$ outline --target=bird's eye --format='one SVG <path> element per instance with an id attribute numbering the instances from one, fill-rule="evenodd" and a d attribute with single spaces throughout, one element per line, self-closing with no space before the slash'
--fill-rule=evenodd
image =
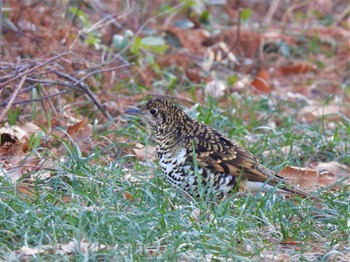
<path id="1" fill-rule="evenodd" d="M 150 114 L 152 115 L 156 115 L 158 111 L 157 109 L 153 108 L 151 109 L 150 110 Z"/>

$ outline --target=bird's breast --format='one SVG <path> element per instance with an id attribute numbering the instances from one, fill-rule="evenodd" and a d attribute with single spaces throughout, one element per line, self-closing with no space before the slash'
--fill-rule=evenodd
<path id="1" fill-rule="evenodd" d="M 157 150 L 159 159 L 160 166 L 163 172 L 172 183 L 179 184 L 184 179 L 185 175 L 185 170 L 190 168 L 190 166 L 186 166 L 187 151 L 185 148 L 181 148 L 175 151 L 168 151 L 162 150 L 158 148 Z"/>

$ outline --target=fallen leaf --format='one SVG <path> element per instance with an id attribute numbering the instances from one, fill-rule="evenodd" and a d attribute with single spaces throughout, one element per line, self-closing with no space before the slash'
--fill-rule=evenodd
<path id="1" fill-rule="evenodd" d="M 0 133 L 0 156 L 7 154 L 8 154 L 9 151 L 16 151 L 17 147 L 16 146 L 18 143 L 18 138 L 8 133 Z"/>
<path id="2" fill-rule="evenodd" d="M 14 125 L 12 126 L 7 123 L 1 128 L 0 129 L 0 134 L 5 133 L 7 133 L 15 137 L 19 140 L 21 140 L 24 138 L 29 138 L 33 133 L 37 133 L 42 131 L 41 128 L 34 124 L 29 122 L 26 123 L 21 125 Z"/>
<path id="3" fill-rule="evenodd" d="M 205 76 L 205 75 L 202 70 L 201 70 L 194 68 L 187 68 L 185 71 L 186 77 L 192 82 L 196 83 L 207 82 L 211 80 L 212 80 L 212 78 L 208 76 Z"/>
<path id="4" fill-rule="evenodd" d="M 299 74 L 301 74 L 311 72 L 315 72 L 316 70 L 316 66 L 307 62 L 305 62 L 298 64 L 294 64 L 286 66 L 282 66 L 279 68 L 280 72 L 284 75 Z"/>
<path id="5" fill-rule="evenodd" d="M 34 193 L 32 188 L 31 188 L 29 184 L 23 183 L 18 183 L 16 186 L 17 191 L 23 195 L 27 196 L 28 197 L 32 200 L 34 200 L 36 198 L 36 194 Z"/>
<path id="6" fill-rule="evenodd" d="M 291 240 L 283 240 L 285 241 L 281 241 L 280 244 L 285 245 L 297 245 L 303 243 L 301 241 Z"/>
<path id="7" fill-rule="evenodd" d="M 134 202 L 134 198 L 133 198 L 132 194 L 126 191 L 124 192 L 123 193 L 123 194 L 125 198 L 126 199 L 132 202 Z"/>
<path id="8" fill-rule="evenodd" d="M 225 31 L 223 31 L 219 34 L 212 37 L 209 37 L 201 43 L 205 46 L 212 46 L 220 42 L 224 42 L 228 46 L 230 51 L 237 57 L 247 57 L 251 58 L 255 57 L 259 49 L 261 42 L 265 37 L 263 35 L 254 32 L 250 30 L 240 30 L 238 39 L 237 36 L 238 33 L 237 28 L 233 28 Z"/>
<path id="9" fill-rule="evenodd" d="M 88 123 L 88 119 L 86 118 L 83 119 L 83 120 L 75 124 L 68 127 L 67 129 L 67 133 L 71 136 L 75 135 L 76 133 L 81 132 L 81 130 L 85 129 L 85 127 L 86 127 Z"/>
<path id="10" fill-rule="evenodd" d="M 162 56 L 160 56 L 157 60 L 157 64 L 162 68 L 166 68 L 174 65 L 178 67 L 185 68 L 189 67 L 189 65 L 194 63 L 195 61 L 195 59 L 190 54 L 184 53 L 176 53 L 172 54 L 166 54 Z"/>
<path id="11" fill-rule="evenodd" d="M 335 121 L 339 121 L 341 118 L 341 114 L 348 116 L 350 115 L 350 108 L 345 106 L 341 107 L 340 105 L 309 105 L 311 106 L 306 106 L 301 109 L 298 114 L 300 119 L 300 117 L 303 117 L 309 121 L 313 121 L 319 118 L 323 117 L 327 117 L 327 119 Z"/>
<path id="12" fill-rule="evenodd" d="M 89 152 L 93 146 L 91 140 L 92 131 L 92 127 L 89 123 L 88 125 L 88 120 L 89 119 L 85 118 L 83 120 L 67 128 L 67 132 L 70 136 L 71 138 L 77 145 L 83 154 L 84 153 Z M 59 147 L 59 151 L 63 153 L 66 150 L 63 144 Z"/>
<path id="13" fill-rule="evenodd" d="M 24 246 L 15 252 L 18 254 L 20 254 L 29 260 L 31 259 L 27 258 L 38 254 L 48 253 L 52 253 L 54 251 L 58 252 L 62 255 L 72 254 L 73 253 L 78 250 L 85 254 L 91 251 L 95 252 L 99 251 L 104 250 L 108 247 L 107 246 L 102 244 L 88 242 L 87 240 L 83 239 L 79 241 L 75 239 L 65 244 L 61 243 L 57 244 L 55 250 L 52 245 L 42 245 L 39 247 L 30 247 Z"/>
<path id="14" fill-rule="evenodd" d="M 137 158 L 138 159 L 143 161 L 148 160 L 155 160 L 156 158 L 155 151 L 156 153 L 156 148 L 153 146 L 148 145 L 147 147 L 141 144 L 137 143 L 135 146 L 135 148 L 133 149 Z"/>
<path id="15" fill-rule="evenodd" d="M 224 96 L 227 89 L 227 87 L 226 83 L 220 80 L 213 80 L 206 84 L 205 88 L 204 89 L 206 96 L 210 96 L 214 98 L 218 98 Z"/>
<path id="16" fill-rule="evenodd" d="M 208 32 L 200 28 L 201 29 L 183 30 L 182 28 L 172 27 L 166 27 L 161 29 L 166 32 L 167 36 L 167 38 L 172 38 L 176 39 L 176 42 L 179 42 L 182 48 L 189 50 L 191 54 L 192 53 L 198 55 L 202 55 L 204 54 L 206 49 L 205 48 L 202 44 L 202 42 L 206 40 L 209 34 Z"/>
<path id="17" fill-rule="evenodd" d="M 329 173 L 334 174 L 337 178 L 337 180 L 343 179 L 344 178 L 349 177 L 349 179 L 344 181 L 344 183 L 349 184 L 350 184 L 350 167 L 335 161 L 331 161 L 329 162 L 320 162 L 316 164 L 311 164 L 310 167 L 315 169 L 318 173 L 318 174 L 322 174 Z"/>
<path id="18" fill-rule="evenodd" d="M 313 168 L 306 168 L 287 166 L 281 170 L 278 174 L 280 176 L 287 179 L 290 183 L 307 191 L 314 191 L 318 189 L 316 188 L 323 187 L 327 187 L 333 184 L 339 180 L 346 177 L 350 175 L 349 169 L 347 166 L 346 169 L 348 171 L 335 173 L 339 169 L 330 169 L 329 167 L 335 164 L 330 164 L 328 165 L 323 165 L 322 173 Z M 350 179 L 344 182 L 345 183 L 349 184 Z M 325 166 L 328 166 L 328 170 L 324 170 Z M 344 169 L 343 165 L 340 166 Z"/>
<path id="19" fill-rule="evenodd" d="M 71 203 L 72 201 L 72 197 L 70 195 L 66 195 L 62 197 L 63 202 L 67 203 Z"/>
<path id="20" fill-rule="evenodd" d="M 270 84 L 269 81 L 269 77 L 265 69 L 262 68 L 258 73 L 255 78 L 252 82 L 251 85 L 255 87 L 257 89 L 264 92 L 270 92 L 271 90 Z"/>
<path id="21" fill-rule="evenodd" d="M 19 249 L 18 253 L 20 253 L 27 256 L 31 256 L 36 255 L 40 253 L 43 253 L 44 251 L 43 249 L 35 248 L 37 247 L 32 248 L 25 246 L 24 246 Z"/>

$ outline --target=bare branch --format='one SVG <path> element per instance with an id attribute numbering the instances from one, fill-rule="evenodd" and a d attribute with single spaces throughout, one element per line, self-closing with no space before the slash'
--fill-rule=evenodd
<path id="1" fill-rule="evenodd" d="M 112 118 L 107 112 L 105 106 L 102 105 L 96 98 L 94 94 L 86 84 L 79 82 L 79 80 L 78 80 L 73 77 L 69 75 L 59 71 L 53 70 L 52 72 L 59 76 L 64 78 L 74 83 L 78 83 L 77 86 L 84 91 L 97 107 L 102 113 L 104 116 L 111 120 L 112 120 Z M 76 85 L 72 84 L 73 87 Z"/>
<path id="2" fill-rule="evenodd" d="M 23 75 L 21 80 L 17 87 L 14 91 L 11 96 L 11 98 L 3 111 L 0 116 L 0 122 L 1 122 L 3 118 L 7 113 L 10 108 L 16 97 L 23 85 L 26 79 L 27 73 L 26 71 L 24 75 Z"/>
<path id="3" fill-rule="evenodd" d="M 281 0 L 273 0 L 267 13 L 263 20 L 265 24 L 269 24 L 271 21 L 279 5 L 280 1 Z"/>
<path id="4" fill-rule="evenodd" d="M 37 102 L 41 101 L 54 97 L 64 94 L 68 93 L 68 90 L 63 90 L 63 91 L 53 94 L 45 96 L 42 96 L 39 98 L 27 100 L 15 101 L 11 104 L 13 105 L 16 105 L 28 103 Z M 0 106 L 5 106 L 9 103 L 1 103 Z"/>
<path id="5" fill-rule="evenodd" d="M 117 66 L 109 68 L 103 69 L 99 69 L 92 72 L 88 74 L 82 78 L 77 81 L 73 83 L 73 85 L 77 85 L 81 83 L 87 79 L 88 78 L 98 73 L 105 72 L 114 71 L 112 70 L 120 69 L 126 67 L 128 67 L 134 64 L 135 63 L 127 63 L 129 64 Z"/>
<path id="6" fill-rule="evenodd" d="M 33 72 L 38 69 L 55 60 L 63 56 L 70 54 L 72 52 L 68 51 L 70 52 L 66 52 L 53 57 L 38 65 L 22 73 L 17 75 L 10 79 L 0 84 L 0 88 L 5 86 L 9 83 L 19 78 L 23 77 L 23 76 Z"/>

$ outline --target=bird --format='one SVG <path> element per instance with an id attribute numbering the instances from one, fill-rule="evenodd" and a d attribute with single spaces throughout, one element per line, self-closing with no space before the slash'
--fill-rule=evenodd
<path id="1" fill-rule="evenodd" d="M 212 195 L 216 199 L 222 200 L 227 198 L 237 191 L 250 192 L 256 192 L 264 188 L 264 192 L 276 186 L 278 191 L 304 198 L 311 196 L 307 192 L 286 183 L 285 179 L 261 164 L 257 158 L 238 144 L 233 142 L 217 130 L 190 117 L 165 96 L 151 99 L 140 107 L 131 107 L 123 112 L 129 115 L 139 116 L 150 131 L 155 142 L 160 167 L 169 182 L 192 199 L 198 199 Z"/>

